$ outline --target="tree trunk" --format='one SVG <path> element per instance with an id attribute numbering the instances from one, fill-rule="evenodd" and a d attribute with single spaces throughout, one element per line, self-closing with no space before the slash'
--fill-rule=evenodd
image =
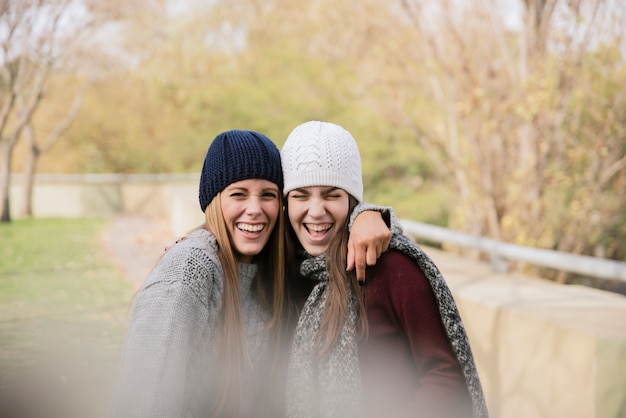
<path id="1" fill-rule="evenodd" d="M 37 164 L 41 156 L 51 149 L 72 124 L 81 106 L 82 100 L 82 92 L 75 99 L 65 118 L 61 122 L 48 136 L 42 145 L 38 145 L 35 137 L 35 133 L 31 119 L 26 123 L 23 131 L 25 138 L 28 151 L 25 159 L 23 172 L 24 176 L 24 203 L 21 214 L 28 218 L 33 216 L 32 206 L 34 183 L 34 176 L 37 168 Z"/>
<path id="2" fill-rule="evenodd" d="M 2 159 L 0 169 L 0 197 L 2 204 L 2 211 L 0 217 L 0 222 L 5 223 L 11 222 L 10 207 L 10 186 L 11 164 L 11 160 L 13 149 L 13 142 L 9 141 L 0 141 L 0 155 Z"/>
<path id="3" fill-rule="evenodd" d="M 29 218 L 33 216 L 32 205 L 32 201 L 34 177 L 38 159 L 40 155 L 40 151 L 35 143 L 31 125 L 27 125 L 25 128 L 25 136 L 27 140 L 27 146 L 29 150 L 25 157 L 23 170 L 24 180 L 24 202 L 21 211 L 21 215 Z"/>

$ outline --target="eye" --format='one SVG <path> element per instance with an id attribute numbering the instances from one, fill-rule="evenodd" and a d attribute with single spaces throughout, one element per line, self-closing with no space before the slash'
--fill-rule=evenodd
<path id="1" fill-rule="evenodd" d="M 264 200 L 274 200 L 278 198 L 278 193 L 273 191 L 266 191 L 268 192 L 264 192 L 261 197 Z"/>
<path id="2" fill-rule="evenodd" d="M 230 197 L 234 199 L 244 199 L 248 196 L 243 192 L 239 191 L 234 191 L 230 193 L 229 196 Z"/>
<path id="3" fill-rule="evenodd" d="M 336 191 L 332 191 L 324 194 L 323 197 L 326 200 L 337 200 L 342 198 L 342 194 L 340 192 Z"/>

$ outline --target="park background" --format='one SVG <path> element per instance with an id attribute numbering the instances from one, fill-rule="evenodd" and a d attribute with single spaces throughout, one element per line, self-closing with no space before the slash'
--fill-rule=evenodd
<path id="1" fill-rule="evenodd" d="M 34 174 L 163 174 L 198 173 L 209 142 L 221 131 L 234 128 L 260 130 L 281 146 L 291 129 L 303 121 L 314 119 L 338 122 L 354 134 L 362 152 L 366 201 L 391 205 L 399 216 L 509 243 L 622 261 L 626 259 L 626 28 L 625 4 L 617 0 L 496 0 L 480 2 L 400 0 L 391 2 L 328 0 L 298 1 L 30 0 L 0 2 L 0 196 L 2 203 L 2 256 L 3 298 L 23 294 L 7 290 L 12 279 L 29 270 L 35 290 L 42 272 L 80 273 L 87 265 L 103 277 L 113 274 L 97 246 L 57 247 L 53 260 L 33 271 L 24 255 L 36 253 L 34 241 L 69 233 L 63 242 L 81 242 L 81 232 L 98 231 L 99 220 L 83 220 L 76 232 L 66 221 L 32 220 Z M 19 328 L 24 324 L 15 321 L 41 302 L 19 300 L 4 304 L 3 320 Z M 578 283 L 584 278 L 521 264 L 513 267 L 561 283 Z M 103 286 L 113 286 L 117 320 L 130 291 L 121 282 L 114 286 L 105 280 Z M 13 330 L 1 334 L 12 349 L 2 349 L 6 360 L 21 351 Z M 19 177 L 20 206 L 11 206 L 9 192 Z M 110 334 L 113 342 L 123 326 L 120 322 Z M 77 263 L 75 254 L 84 254 L 86 264 Z"/>

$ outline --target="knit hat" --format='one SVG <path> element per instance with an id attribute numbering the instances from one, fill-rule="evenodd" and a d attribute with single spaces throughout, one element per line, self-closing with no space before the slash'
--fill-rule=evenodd
<path id="1" fill-rule="evenodd" d="M 297 188 L 312 186 L 334 186 L 345 190 L 360 202 L 363 198 L 363 187 L 361 161 L 359 150 L 354 138 L 347 130 L 340 126 L 329 122 L 310 121 L 296 127 L 289 135 L 281 151 L 281 155 L 285 185 L 283 190 L 285 194 Z"/>
<path id="2" fill-rule="evenodd" d="M 281 191 L 283 187 L 283 181 L 280 154 L 275 144 L 263 134 L 257 132 L 245 130 L 230 130 L 222 133 L 215 137 L 209 148 L 205 157 L 200 178 L 199 191 L 199 203 L 203 212 L 217 194 L 234 182 L 249 179 L 264 179 L 275 183 Z"/>

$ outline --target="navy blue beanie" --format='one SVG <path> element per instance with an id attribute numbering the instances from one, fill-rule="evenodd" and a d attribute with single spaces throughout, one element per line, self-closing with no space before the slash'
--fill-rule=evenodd
<path id="1" fill-rule="evenodd" d="M 213 140 L 206 154 L 201 174 L 199 188 L 199 203 L 203 212 L 217 194 L 234 182 L 249 179 L 264 179 L 276 183 L 280 194 L 283 189 L 283 175 L 279 150 L 273 142 L 263 134 L 247 130 L 232 130 L 221 133 Z"/>

